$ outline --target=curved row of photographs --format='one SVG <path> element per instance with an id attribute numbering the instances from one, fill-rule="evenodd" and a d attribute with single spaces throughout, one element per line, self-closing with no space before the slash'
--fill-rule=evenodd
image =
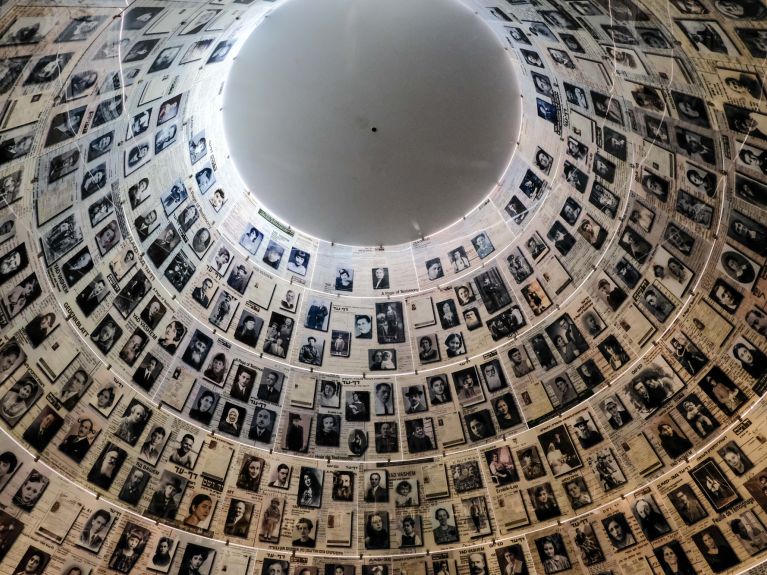
<path id="1" fill-rule="evenodd" d="M 64 458 L 76 458 L 77 443 L 90 441 L 92 434 L 108 435 L 101 422 L 81 415 L 43 462 L 5 436 L 11 448 L 0 453 L 3 472 L 0 481 L 2 552 L 21 568 L 33 557 L 66 572 L 76 565 L 81 571 L 102 568 L 123 573 L 145 569 L 167 574 L 173 566 L 183 573 L 196 553 L 209 574 L 219 554 L 247 570 L 248 562 L 264 561 L 263 573 L 269 573 L 269 559 L 277 559 L 297 568 L 332 569 L 341 561 L 350 569 L 414 569 L 420 573 L 443 566 L 453 574 L 481 558 L 487 570 L 503 569 L 512 559 L 521 567 L 546 565 L 551 545 L 571 566 L 615 568 L 639 562 L 646 568 L 663 567 L 670 550 L 698 572 L 739 569 L 767 549 L 762 516 L 767 508 L 763 452 L 763 405 L 758 405 L 709 447 L 680 460 L 650 485 L 641 483 L 654 472 L 636 463 L 652 463 L 653 449 L 634 440 L 630 450 L 644 450 L 640 460 L 598 433 L 585 412 L 570 425 L 548 426 L 538 434 L 536 444 L 514 443 L 419 461 L 360 465 L 305 458 L 269 458 L 256 451 L 243 452 L 226 439 L 205 436 L 200 443 L 194 432 L 167 414 L 163 423 L 153 414 L 151 433 L 133 447 L 124 440 L 127 416 L 117 421 L 116 434 L 96 453 L 86 453 L 77 472 L 62 475 Z M 667 450 L 684 440 L 670 418 L 657 424 Z M 625 497 L 615 497 L 627 484 L 634 489 Z M 335 550 L 336 558 L 315 554 L 321 550 Z M 133 401 L 130 414 L 138 413 Z"/>
<path id="2" fill-rule="evenodd" d="M 268 8 L 241 2 L 184 9 L 137 1 L 115 19 L 115 7 L 5 6 L 0 14 L 0 91 L 7 99 L 0 135 L 2 349 L 0 353 L 0 418 L 15 440 L 0 456 L 4 513 L 0 548 L 9 572 L 154 571 L 209 574 L 226 566 L 238 572 L 342 574 L 404 572 L 459 574 L 636 570 L 658 573 L 726 572 L 759 562 L 765 543 L 761 414 L 767 329 L 761 284 L 765 254 L 764 142 L 761 76 L 764 9 L 758 1 L 629 4 L 574 1 L 477 7 L 509 48 L 524 85 L 526 120 L 541 137 L 521 144 L 506 178 L 485 204 L 440 234 L 408 246 L 379 250 L 332 245 L 289 228 L 248 195 L 225 161 L 226 141 L 208 102 L 216 102 L 228 56 Z M 64 477 L 102 496 L 98 500 L 66 483 Z M 675 14 L 664 26 L 652 13 Z M 320 558 L 334 548 L 343 561 Z"/>

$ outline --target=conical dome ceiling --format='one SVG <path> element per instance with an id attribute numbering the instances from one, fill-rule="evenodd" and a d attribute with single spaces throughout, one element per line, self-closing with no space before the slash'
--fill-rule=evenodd
<path id="1" fill-rule="evenodd" d="M 472 2 L 468 0 L 280 2 L 247 0 L 200 2 L 35 1 L 0 5 L 0 425 L 0 574 L 178 573 L 184 575 L 438 575 L 758 573 L 767 547 L 767 470 L 762 396 L 767 388 L 767 309 L 765 303 L 767 117 L 763 100 L 767 7 L 755 0 Z"/>

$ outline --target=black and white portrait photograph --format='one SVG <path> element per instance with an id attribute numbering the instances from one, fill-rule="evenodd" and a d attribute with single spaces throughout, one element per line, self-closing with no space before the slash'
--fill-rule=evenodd
<path id="1" fill-rule="evenodd" d="M 580 457 L 567 429 L 564 425 L 561 425 L 538 435 L 538 439 L 550 468 L 554 477 L 561 475 L 581 467 L 582 463 Z"/>
<path id="2" fill-rule="evenodd" d="M 595 181 L 593 183 L 591 191 L 589 195 L 589 202 L 599 210 L 611 218 L 615 218 L 617 214 L 620 201 L 619 197 L 600 183 Z"/>
<path id="3" fill-rule="evenodd" d="M 425 262 L 425 266 L 427 274 L 428 280 L 434 280 L 442 278 L 444 276 L 444 272 L 440 258 L 433 258 Z"/>
<path id="4" fill-rule="evenodd" d="M 676 407 L 687 423 L 699 437 L 704 438 L 708 437 L 713 432 L 720 427 L 720 423 L 716 418 L 696 394 L 690 394 Z"/>
<path id="5" fill-rule="evenodd" d="M 307 269 L 310 259 L 310 254 L 303 250 L 296 248 L 291 248 L 289 259 L 288 258 L 287 270 L 303 277 L 307 274 Z M 250 253 L 255 254 L 255 250 Z"/>
<path id="6" fill-rule="evenodd" d="M 147 513 L 165 519 L 173 519 L 176 515 L 187 484 L 188 480 L 177 474 L 166 470 L 160 475 L 158 485 L 151 498 L 147 509 Z"/>
<path id="7" fill-rule="evenodd" d="M 674 508 L 686 525 L 692 525 L 705 518 L 708 517 L 708 513 L 699 499 L 693 490 L 690 484 L 684 484 L 679 487 L 671 491 L 668 496 L 670 501 Z"/>
<path id="8" fill-rule="evenodd" d="M 370 420 L 370 392 L 364 390 L 353 389 L 345 391 L 345 419 L 348 421 L 355 421 L 357 422 Z"/>
<path id="9" fill-rule="evenodd" d="M 453 384 L 455 391 L 455 396 L 463 407 L 469 407 L 478 403 L 485 401 L 485 396 L 476 367 L 471 366 L 456 371 L 452 373 Z"/>
<path id="10" fill-rule="evenodd" d="M 195 133 L 189 141 L 189 154 L 191 163 L 194 164 L 203 158 L 207 154 L 208 150 L 207 140 L 205 136 L 205 130 Z M 162 56 L 162 52 L 155 62 L 155 65 Z M 172 50 L 172 48 L 168 48 L 167 50 Z M 179 52 L 176 48 L 176 53 Z M 170 61 L 169 63 L 166 67 L 170 65 Z M 173 55 L 174 58 L 176 54 Z"/>
<path id="11" fill-rule="evenodd" d="M 340 291 L 349 292 L 353 291 L 354 273 L 353 269 L 346 267 L 340 267 L 336 269 L 335 284 L 335 290 Z"/>
<path id="12" fill-rule="evenodd" d="M 687 38 L 695 50 L 704 54 L 717 54 L 728 56 L 737 57 L 740 53 L 719 23 L 712 20 L 688 20 L 680 19 L 675 21 Z"/>
<path id="13" fill-rule="evenodd" d="M 747 510 L 738 517 L 729 522 L 730 529 L 750 555 L 753 556 L 767 548 L 767 529 L 759 517 L 752 510 Z"/>
<path id="14" fill-rule="evenodd" d="M 320 508 L 322 503 L 322 493 L 324 478 L 324 472 L 319 469 L 310 467 L 301 467 L 298 477 L 298 487 L 297 504 L 301 507 Z"/>
<path id="15" fill-rule="evenodd" d="M 309 334 L 304 340 L 298 352 L 298 361 L 309 365 L 318 366 L 322 365 L 325 343 L 325 338 L 319 338 Z"/>
<path id="16" fill-rule="evenodd" d="M 276 270 L 279 269 L 286 248 L 274 240 L 270 240 L 268 244 L 262 260 L 268 266 Z M 223 205 L 223 200 L 222 198 L 221 205 Z"/>
<path id="17" fill-rule="evenodd" d="M 50 18 L 30 16 L 22 16 L 14 19 L 8 27 L 4 30 L 0 36 L 0 46 L 9 46 L 29 44 L 36 44 L 42 41 L 47 35 L 56 25 L 56 21 Z"/>
<path id="18" fill-rule="evenodd" d="M 432 418 L 420 418 L 405 421 L 405 430 L 408 448 L 411 453 L 419 453 L 436 449 L 437 447 L 433 422 Z"/>
<path id="19" fill-rule="evenodd" d="M 253 418 L 248 435 L 249 438 L 259 443 L 271 443 L 275 424 L 277 421 L 277 412 L 271 409 L 267 409 L 264 407 L 258 407 L 253 414 Z"/>
<path id="20" fill-rule="evenodd" d="M 541 538 L 535 539 L 535 545 L 540 560 L 547 575 L 569 570 L 572 566 L 564 541 L 561 534 L 553 533 Z"/>
<path id="21" fill-rule="evenodd" d="M 487 464 L 491 480 L 495 485 L 502 486 L 519 481 L 519 475 L 510 449 L 507 445 L 502 447 L 494 448 L 484 452 L 485 460 Z"/>
<path id="22" fill-rule="evenodd" d="M 637 496 L 632 505 L 632 512 L 640 528 L 645 536 L 649 541 L 653 541 L 666 534 L 671 532 L 672 528 L 651 493 L 648 492 Z"/>
<path id="23" fill-rule="evenodd" d="M 195 179 L 201 194 L 205 195 L 217 182 L 216 174 L 211 163 L 207 161 L 195 174 Z"/>
<path id="24" fill-rule="evenodd" d="M 376 331 L 379 344 L 401 343 L 405 341 L 405 328 L 403 306 L 401 302 L 388 302 L 384 303 L 375 303 L 375 309 Z"/>
<path id="25" fill-rule="evenodd" d="M 317 421 L 316 442 L 317 446 L 330 447 L 339 447 L 340 441 L 341 417 L 338 415 L 324 414 L 320 414 Z"/>
<path id="26" fill-rule="evenodd" d="M 528 169 L 525 173 L 525 175 L 519 185 L 519 190 L 523 192 L 527 198 L 534 201 L 540 198 L 544 191 L 544 181 L 531 170 Z"/>
<path id="27" fill-rule="evenodd" d="M 186 187 L 180 179 L 172 185 L 169 190 L 164 193 L 160 197 L 166 216 L 170 216 L 188 197 L 188 192 Z"/>
<path id="28" fill-rule="evenodd" d="M 562 256 L 567 256 L 574 245 L 576 241 L 576 238 L 570 234 L 560 221 L 555 221 L 547 233 L 548 239 L 552 241 L 554 246 Z"/>
<path id="29" fill-rule="evenodd" d="M 433 506 L 430 510 L 432 533 L 434 541 L 437 545 L 459 542 L 459 535 L 452 505 L 447 504 Z"/>
<path id="30" fill-rule="evenodd" d="M 42 575 L 44 572 L 51 558 L 50 554 L 34 546 L 30 545 L 27 549 L 13 572 L 18 574 L 29 575 Z"/>
<path id="31" fill-rule="evenodd" d="M 575 524 L 573 530 L 574 534 L 573 539 L 579 551 L 584 564 L 588 566 L 600 563 L 605 560 L 605 555 L 599 540 L 594 530 L 593 524 L 587 521 L 581 523 Z"/>
<path id="32" fill-rule="evenodd" d="M 397 355 L 395 349 L 368 349 L 368 363 L 370 371 L 392 371 L 397 369 Z"/>
<path id="33" fill-rule="evenodd" d="M 24 81 L 24 85 L 36 85 L 45 84 L 57 80 L 62 72 L 67 66 L 74 54 L 73 52 L 61 52 L 59 53 L 44 56 L 38 59 L 37 63 L 33 66 L 29 74 Z"/>
<path id="34" fill-rule="evenodd" d="M 225 40 L 218 43 L 206 62 L 208 64 L 220 62 L 224 60 L 234 44 L 234 40 Z"/>
<path id="35" fill-rule="evenodd" d="M 460 325 L 460 320 L 457 312 L 457 308 L 454 299 L 448 299 L 436 303 L 437 313 L 443 330 L 448 330 Z"/>
<path id="36" fill-rule="evenodd" d="M 51 405 L 46 405 L 38 414 L 36 418 L 31 422 L 22 435 L 23 439 L 34 449 L 39 452 L 43 452 L 53 438 L 63 426 L 64 420 Z"/>
<path id="37" fill-rule="evenodd" d="M 77 545 L 86 549 L 94 553 L 99 553 L 117 517 L 117 513 L 112 510 L 105 508 L 100 508 L 90 514 L 83 527 L 77 539 Z"/>
<path id="38" fill-rule="evenodd" d="M 88 481 L 104 490 L 108 490 L 111 486 L 120 470 L 127 456 L 127 452 L 112 442 L 108 442 L 104 447 L 89 472 L 87 477 Z"/>
<path id="39" fill-rule="evenodd" d="M 717 526 L 713 525 L 693 535 L 692 539 L 701 554 L 708 564 L 711 570 L 715 573 L 719 573 L 724 571 L 739 564 L 741 560 L 725 536 Z"/>
<path id="40" fill-rule="evenodd" d="M 46 261 L 50 265 L 57 261 L 71 250 L 83 240 L 83 234 L 81 228 L 77 223 L 74 214 L 71 214 L 44 233 L 42 243 Z"/>
<path id="41" fill-rule="evenodd" d="M 526 480 L 531 481 L 544 476 L 547 474 L 542 462 L 538 449 L 533 445 L 528 446 L 528 447 L 521 449 L 516 452 L 518 458 L 520 462 L 520 467 Z"/>
<path id="42" fill-rule="evenodd" d="M 109 561 L 109 567 L 113 570 L 125 574 L 130 573 L 134 566 L 138 561 L 144 552 L 150 538 L 151 534 L 150 530 L 128 521 L 125 527 L 116 546 L 113 551 Z"/>
<path id="43" fill-rule="evenodd" d="M 617 513 L 601 520 L 603 527 L 614 550 L 619 551 L 635 545 L 637 540 L 624 514 L 622 513 Z"/>
<path id="44" fill-rule="evenodd" d="M 718 268 L 722 271 L 737 285 L 747 290 L 751 289 L 760 273 L 761 267 L 758 263 L 733 247 L 726 245 L 719 258 Z"/>
<path id="45" fill-rule="evenodd" d="M 728 479 L 713 459 L 709 458 L 703 461 L 690 471 L 690 475 L 698 487 L 715 511 L 721 512 L 731 507 L 741 501 L 741 497 L 734 485 Z"/>
<path id="46" fill-rule="evenodd" d="M 701 389 L 726 415 L 730 416 L 734 414 L 748 401 L 748 397 L 732 379 L 730 379 L 720 367 L 714 365 L 698 383 Z"/>
<path id="47" fill-rule="evenodd" d="M 592 468 L 602 490 L 608 492 L 626 483 L 627 479 L 612 449 L 608 447 L 597 451 L 587 459 Z"/>
<path id="48" fill-rule="evenodd" d="M 489 410 L 485 409 L 469 414 L 464 415 L 465 425 L 468 431 L 469 438 L 473 441 L 481 441 L 495 436 L 496 430 Z"/>
<path id="49" fill-rule="evenodd" d="M 192 406 L 189 412 L 189 417 L 199 422 L 204 425 L 209 425 L 211 421 L 221 395 L 204 387 L 199 387 L 196 396 L 192 402 Z"/>
<path id="50" fill-rule="evenodd" d="M 247 411 L 245 408 L 227 401 L 224 405 L 222 410 L 222 414 L 218 424 L 218 429 L 222 432 L 232 436 L 239 437 L 242 431 Z"/>
<path id="51" fill-rule="evenodd" d="M 564 482 L 563 483 L 563 487 L 571 507 L 575 510 L 591 505 L 593 500 L 586 483 L 582 476 L 578 476 Z"/>

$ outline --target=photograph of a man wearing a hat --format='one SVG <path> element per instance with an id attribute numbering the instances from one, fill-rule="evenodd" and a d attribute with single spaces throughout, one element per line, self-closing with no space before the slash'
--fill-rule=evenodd
<path id="1" fill-rule="evenodd" d="M 424 392 L 421 385 L 413 385 L 403 389 L 405 412 L 408 414 L 416 413 L 425 411 L 429 408 L 426 403 Z"/>
<path id="2" fill-rule="evenodd" d="M 230 275 L 227 281 L 228 285 L 243 295 L 251 276 L 244 264 L 240 263 L 230 272 Z"/>
<path id="3" fill-rule="evenodd" d="M 182 495 L 186 483 L 184 479 L 175 474 L 165 471 L 162 476 L 158 489 L 154 492 L 147 510 L 149 514 L 168 519 L 174 519 L 178 509 L 178 505 Z"/>
<path id="4" fill-rule="evenodd" d="M 595 428 L 588 413 L 586 416 L 582 415 L 578 416 L 573 424 L 575 429 L 576 435 L 582 448 L 586 449 L 598 444 L 602 441 L 603 437 Z"/>

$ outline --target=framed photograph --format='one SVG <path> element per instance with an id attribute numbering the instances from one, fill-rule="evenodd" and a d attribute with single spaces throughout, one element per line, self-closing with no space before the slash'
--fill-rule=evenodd
<path id="1" fill-rule="evenodd" d="M 575 446 L 565 425 L 561 425 L 538 435 L 538 440 L 542 448 L 554 478 L 581 467 L 582 463 Z"/>
<path id="2" fill-rule="evenodd" d="M 572 565 L 562 535 L 558 533 L 552 533 L 548 535 L 534 540 L 539 559 L 541 562 L 547 575 L 571 569 Z"/>
<path id="3" fill-rule="evenodd" d="M 698 384 L 703 391 L 727 416 L 733 416 L 748 400 L 748 396 L 717 366 L 712 367 Z"/>
<path id="4" fill-rule="evenodd" d="M 285 499 L 280 497 L 266 497 L 262 503 L 260 527 L 258 535 L 259 542 L 274 543 L 278 543 L 280 538 L 280 531 L 283 519 L 285 504 Z M 296 524 L 296 532 L 300 535 L 293 544 L 294 546 L 305 547 L 314 547 L 314 538 L 310 537 L 312 531 L 315 523 L 308 519 L 302 517 Z"/>
<path id="5" fill-rule="evenodd" d="M 589 456 L 588 461 L 592 468 L 603 490 L 608 492 L 620 486 L 625 484 L 627 480 L 616 457 L 611 448 L 604 448 Z"/>
<path id="6" fill-rule="evenodd" d="M 308 308 L 304 324 L 307 328 L 324 332 L 328 330 L 330 311 L 332 306 L 329 300 L 321 299 L 310 299 Z"/>
<path id="7" fill-rule="evenodd" d="M 375 306 L 377 335 L 379 344 L 401 343 L 405 341 L 405 330 L 403 306 L 401 302 L 388 302 L 384 303 L 376 303 Z M 453 312 L 455 310 L 453 305 Z"/>
<path id="8" fill-rule="evenodd" d="M 711 433 L 720 427 L 720 423 L 710 411 L 705 406 L 696 394 L 690 394 L 676 407 L 687 423 L 699 437 L 704 438 L 708 437 Z"/>
<path id="9" fill-rule="evenodd" d="M 468 407 L 485 401 L 485 397 L 484 392 L 480 384 L 479 376 L 476 367 L 471 366 L 452 373 L 453 384 L 455 391 L 455 395 L 462 407 Z"/>
<path id="10" fill-rule="evenodd" d="M 692 525 L 705 518 L 708 517 L 708 513 L 689 484 L 683 484 L 669 493 L 668 497 L 674 508 L 686 525 Z"/>
<path id="11" fill-rule="evenodd" d="M 229 509 L 227 513 L 224 529 L 224 534 L 234 537 L 243 538 L 247 538 L 249 531 L 254 509 L 254 504 L 249 502 L 233 498 L 230 502 Z"/>
<path id="12" fill-rule="evenodd" d="M 722 447 L 717 450 L 717 453 L 733 473 L 738 477 L 742 476 L 747 472 L 754 468 L 754 465 L 734 440 L 728 442 Z"/>
<path id="13" fill-rule="evenodd" d="M 51 558 L 51 555 L 34 546 L 30 545 L 26 550 L 20 560 L 13 572 L 16 573 L 43 573 L 48 565 Z"/>
<path id="14" fill-rule="evenodd" d="M 392 371 L 397 369 L 397 357 L 395 349 L 368 349 L 368 363 L 370 371 Z"/>
<path id="15" fill-rule="evenodd" d="M 711 20 L 693 20 L 677 19 L 675 22 L 685 35 L 695 50 L 705 55 L 719 55 L 732 57 L 736 57 L 741 54 L 737 48 L 717 21 Z"/>
<path id="16" fill-rule="evenodd" d="M 652 541 L 670 532 L 671 527 L 649 490 L 647 493 L 637 496 L 631 506 L 633 514 L 648 541 Z"/>
<path id="17" fill-rule="evenodd" d="M 602 524 L 610 542 L 615 550 L 619 551 L 635 545 L 637 541 L 627 520 L 623 513 L 616 513 L 602 520 Z"/>
<path id="18" fill-rule="evenodd" d="M 767 548 L 767 541 L 764 535 L 767 529 L 757 515 L 752 510 L 747 510 L 738 517 L 730 522 L 730 528 L 748 553 L 753 556 Z"/>
<path id="19" fill-rule="evenodd" d="M 325 347 L 325 339 L 318 339 L 311 335 L 306 337 L 302 345 L 299 350 L 298 357 L 298 362 L 314 366 L 321 366 Z"/>
<path id="20" fill-rule="evenodd" d="M 41 396 L 43 392 L 43 387 L 30 370 L 28 371 L 6 391 L 0 402 L 0 417 L 12 428 L 18 423 Z M 7 356 L 11 357 L 12 348 L 4 350 Z"/>
<path id="21" fill-rule="evenodd" d="M 321 508 L 324 472 L 315 468 L 305 467 L 301 467 L 299 477 L 299 485 L 298 490 L 297 503 L 300 507 Z"/>
<path id="22" fill-rule="evenodd" d="M 405 421 L 405 429 L 407 440 L 408 448 L 411 453 L 419 453 L 434 450 L 437 446 L 433 421 L 432 418 L 420 418 Z"/>
<path id="23" fill-rule="evenodd" d="M 432 533 L 435 544 L 441 545 L 458 542 L 459 536 L 454 513 L 453 506 L 448 504 L 443 506 L 433 506 L 430 511 L 432 529 Z"/>
<path id="24" fill-rule="evenodd" d="M 730 482 L 715 462 L 711 458 L 707 458 L 690 471 L 690 475 L 715 511 L 720 513 L 731 507 L 742 500 L 735 487 Z"/>
<path id="25" fill-rule="evenodd" d="M 692 538 L 700 553 L 706 561 L 713 572 L 718 573 L 729 569 L 737 565 L 741 562 L 736 553 L 722 532 L 716 525 L 712 525 L 693 535 Z"/>
<path id="26" fill-rule="evenodd" d="M 655 363 L 638 371 L 628 382 L 624 388 L 624 395 L 639 414 L 646 419 L 664 405 L 684 387 L 684 383 L 673 371 L 665 360 L 658 358 Z"/>

